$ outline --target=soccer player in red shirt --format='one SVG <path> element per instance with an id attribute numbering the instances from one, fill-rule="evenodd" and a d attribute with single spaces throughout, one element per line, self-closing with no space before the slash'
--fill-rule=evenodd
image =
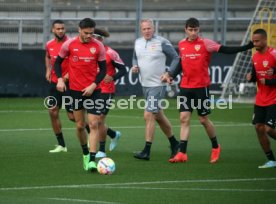
<path id="1" fill-rule="evenodd" d="M 254 111 L 252 123 L 255 125 L 255 129 L 261 146 L 268 160 L 264 165 L 259 166 L 259 168 L 271 168 L 276 167 L 276 161 L 270 146 L 269 136 L 274 139 L 276 139 L 276 129 L 275 131 L 276 123 L 276 49 L 271 48 L 267 44 L 267 32 L 263 29 L 258 29 L 253 32 L 252 40 L 257 52 L 253 55 L 252 60 L 252 64 L 253 64 L 251 73 L 248 73 L 246 77 L 248 81 L 253 82 L 257 82 L 257 89 L 256 99 L 254 107 Z"/>
<path id="2" fill-rule="evenodd" d="M 176 75 L 182 71 L 183 73 L 180 86 L 180 95 L 178 98 L 178 103 L 179 105 L 181 129 L 180 130 L 180 150 L 174 157 L 168 161 L 172 163 L 179 162 L 186 162 L 188 159 L 187 152 L 187 145 L 190 132 L 190 121 L 193 109 L 197 109 L 197 113 L 199 117 L 199 120 L 205 129 L 210 140 L 211 140 L 212 148 L 210 163 L 215 163 L 219 159 L 220 151 L 220 146 L 217 141 L 214 125 L 208 117 L 210 113 L 209 92 L 210 79 L 208 71 L 208 68 L 212 53 L 215 52 L 230 54 L 244 51 L 253 47 L 252 41 L 246 46 L 230 47 L 224 46 L 217 43 L 212 40 L 200 37 L 199 34 L 199 21 L 195 18 L 190 18 L 186 21 L 185 30 L 187 37 L 179 42 L 178 46 L 179 50 L 180 60 L 179 66 L 174 70 L 170 70 L 161 77 L 161 80 L 171 83 L 172 78 L 176 77 Z"/>
<path id="3" fill-rule="evenodd" d="M 65 35 L 66 29 L 63 21 L 59 20 L 55 20 L 52 24 L 52 32 L 55 37 L 47 42 L 46 45 L 45 63 L 46 67 L 46 80 L 50 83 L 50 87 L 49 96 L 55 98 L 50 98 L 47 102 L 50 117 L 53 130 L 56 136 L 58 143 L 55 149 L 48 151 L 51 153 L 67 152 L 67 147 L 66 147 L 62 131 L 61 122 L 59 116 L 59 110 L 62 106 L 62 96 L 69 96 L 69 92 L 68 88 L 65 92 L 59 92 L 56 88 L 57 82 L 58 80 L 54 68 L 54 64 L 63 43 L 69 39 L 69 37 Z M 62 70 L 62 77 L 67 87 L 69 82 L 68 79 L 69 75 L 68 74 L 68 70 L 69 62 L 67 57 L 61 64 Z M 65 104 L 65 108 L 67 112 L 67 115 L 70 120 L 74 122 L 73 110 L 71 105 Z M 87 123 L 86 126 L 87 133 L 91 132 Z"/>
<path id="4" fill-rule="evenodd" d="M 106 75 L 104 79 L 100 84 L 102 98 L 103 98 L 105 106 L 102 111 L 103 122 L 104 121 L 109 111 L 108 103 L 112 101 L 110 100 L 112 99 L 115 92 L 115 81 L 125 75 L 127 71 L 126 67 L 123 62 L 118 53 L 107 45 L 104 45 L 106 52 Z M 121 137 L 121 133 L 119 131 L 115 131 L 105 125 L 106 131 L 106 133 L 100 139 L 100 145 L 99 150 L 96 155 L 96 158 L 99 158 L 106 157 L 105 148 L 106 138 L 106 134 L 110 137 L 111 138 L 111 142 L 109 148 L 110 152 L 111 151 L 117 146 L 117 143 L 120 137 Z M 104 38 L 106 38 L 110 36 L 110 35 L 106 30 L 102 29 L 98 29 L 96 28 L 94 32 L 94 38 L 102 42 L 103 44 Z M 117 74 L 116 72 L 116 67 L 118 70 Z"/>
<path id="5" fill-rule="evenodd" d="M 50 87 L 49 96 L 56 98 L 52 100 L 49 99 L 47 103 L 52 126 L 54 133 L 55 133 L 58 144 L 55 149 L 49 151 L 50 153 L 67 152 L 67 150 L 63 136 L 61 125 L 61 122 L 59 116 L 59 110 L 62 106 L 62 95 L 68 95 L 68 93 L 62 93 L 56 90 L 56 86 L 58 80 L 54 70 L 54 64 L 55 62 L 61 47 L 69 38 L 65 34 L 65 26 L 63 21 L 59 20 L 55 20 L 52 24 L 52 33 L 54 34 L 54 38 L 50 40 L 46 43 L 46 52 L 45 56 L 46 74 L 46 80 L 50 83 Z M 63 61 L 62 66 L 62 77 L 65 83 L 69 82 L 68 81 L 68 58 Z M 74 121 L 73 111 L 70 105 L 65 106 L 68 118 L 72 121 Z"/>
<path id="6" fill-rule="evenodd" d="M 79 22 L 79 35 L 63 44 L 55 63 L 55 70 L 58 78 L 57 89 L 63 93 L 66 89 L 65 83 L 62 79 L 61 68 L 61 63 L 67 56 L 69 60 L 69 84 L 70 94 L 72 98 L 73 112 L 76 123 L 76 132 L 83 150 L 83 168 L 86 170 L 96 171 L 97 167 L 95 157 L 97 149 L 97 141 L 101 134 L 104 134 L 104 124 L 101 116 L 102 102 L 100 90 L 98 85 L 102 81 L 106 74 L 106 64 L 105 49 L 102 43 L 92 37 L 95 29 L 96 24 L 95 21 L 89 18 L 85 18 Z M 85 130 L 85 110 L 87 111 L 87 115 L 90 132 L 89 138 L 90 150 L 88 150 L 87 141 L 87 136 Z"/>

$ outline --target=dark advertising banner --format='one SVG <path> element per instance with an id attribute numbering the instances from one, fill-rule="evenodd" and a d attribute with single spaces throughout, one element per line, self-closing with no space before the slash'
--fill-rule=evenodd
<path id="1" fill-rule="evenodd" d="M 5 97 L 44 97 L 48 95 L 48 84 L 45 79 L 45 68 L 44 64 L 45 50 L 28 50 L 24 51 L 10 50 L 0 50 L 1 75 L 0 76 L 0 96 Z M 234 60 L 235 55 L 226 55 L 214 53 L 209 67 L 211 80 L 212 83 L 210 89 L 211 91 L 220 92 L 221 90 L 221 86 Z M 134 95 L 141 96 L 142 92 L 139 75 L 128 72 L 126 75 L 116 82 L 116 96 L 123 96 Z M 117 50 L 123 60 L 127 66 L 128 70 L 131 68 L 132 56 L 133 50 Z M 178 77 L 175 83 L 177 87 L 180 80 L 180 77 Z"/>
<path id="2" fill-rule="evenodd" d="M 0 50 L 0 64 L 1 68 L 0 83 L 0 96 L 26 96 L 30 97 L 41 96 L 46 96 L 47 92 L 47 83 L 44 76 L 45 74 L 44 57 L 45 59 L 45 51 L 41 50 L 18 51 L 16 50 Z"/>

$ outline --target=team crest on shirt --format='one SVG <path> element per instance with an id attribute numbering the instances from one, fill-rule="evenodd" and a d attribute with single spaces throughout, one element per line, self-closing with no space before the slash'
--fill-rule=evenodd
<path id="1" fill-rule="evenodd" d="M 157 46 L 158 45 L 153 43 L 151 46 L 151 50 L 153 51 L 156 50 Z"/>
<path id="2" fill-rule="evenodd" d="M 196 45 L 195 46 L 195 50 L 198 51 L 199 51 L 201 47 L 202 46 L 198 44 Z"/>
<path id="3" fill-rule="evenodd" d="M 95 55 L 96 49 L 95 47 L 91 47 L 90 50 L 90 51 L 93 55 L 94 53 Z"/>
<path id="4" fill-rule="evenodd" d="M 73 62 L 77 62 L 79 60 L 78 57 L 79 56 L 73 56 L 72 58 Z"/>
<path id="5" fill-rule="evenodd" d="M 266 67 L 267 67 L 269 62 L 266 60 L 264 61 L 263 62 L 263 66 Z"/>

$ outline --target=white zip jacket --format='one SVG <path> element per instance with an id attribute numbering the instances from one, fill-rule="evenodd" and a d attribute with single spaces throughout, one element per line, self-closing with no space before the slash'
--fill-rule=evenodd
<path id="1" fill-rule="evenodd" d="M 166 71 L 166 59 L 171 61 L 169 70 L 175 70 L 179 62 L 179 58 L 177 53 L 171 43 L 166 39 L 160 36 L 155 35 L 149 40 L 145 40 L 143 37 L 136 39 L 134 49 L 133 59 L 132 62 L 133 66 L 136 65 L 139 67 L 139 71 L 141 76 L 141 83 L 143 87 L 152 87 L 163 86 L 167 84 L 161 82 L 160 78 L 162 74 Z"/>

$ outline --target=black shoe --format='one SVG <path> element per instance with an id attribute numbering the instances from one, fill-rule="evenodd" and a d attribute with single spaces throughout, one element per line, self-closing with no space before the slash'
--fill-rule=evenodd
<path id="1" fill-rule="evenodd" d="M 179 143 L 177 140 L 177 144 L 176 142 L 172 147 L 171 145 L 171 154 L 170 158 L 172 158 L 178 153 L 179 147 Z"/>
<path id="2" fill-rule="evenodd" d="M 150 155 L 149 154 L 142 151 L 140 152 L 134 153 L 134 157 L 138 159 L 149 160 L 150 160 Z"/>

